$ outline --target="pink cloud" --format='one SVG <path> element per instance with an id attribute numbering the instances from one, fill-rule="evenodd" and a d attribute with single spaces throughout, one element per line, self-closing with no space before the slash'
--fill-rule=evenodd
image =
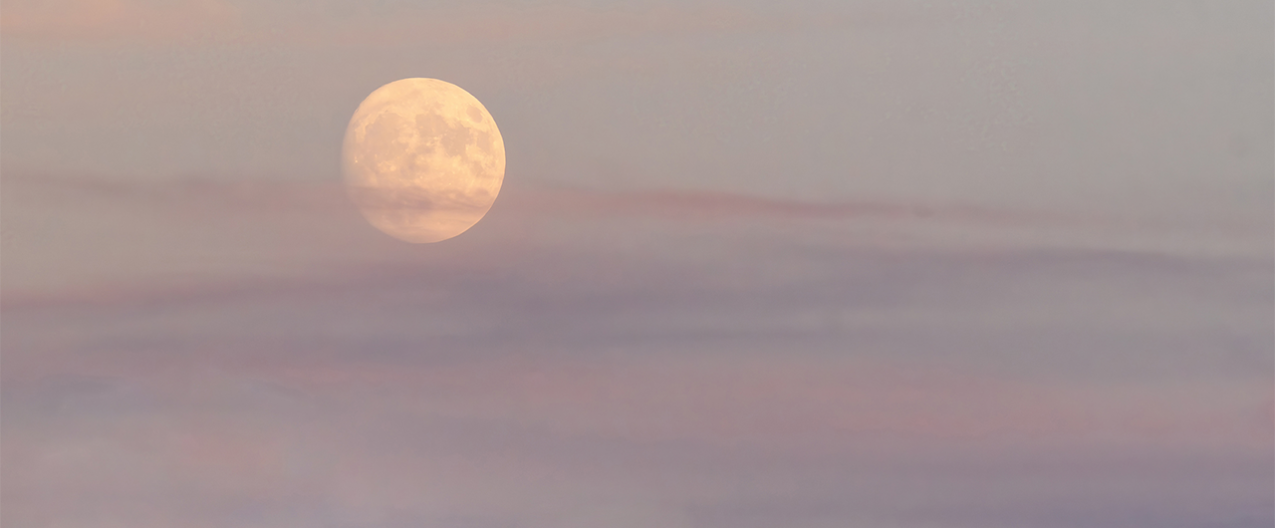
<path id="1" fill-rule="evenodd" d="M 765 197 L 736 192 L 665 189 L 626 191 L 597 191 L 567 188 L 555 189 L 530 189 L 503 192 L 497 200 L 498 207 L 543 217 L 577 216 L 612 217 L 650 216 L 683 220 L 707 220 L 744 217 L 765 217 L 799 219 L 878 219 L 1006 225 L 1039 224 L 1060 224 L 1085 225 L 1096 221 L 1065 214 L 956 203 L 912 203 L 886 200 L 830 201 L 819 202 Z M 17 174 L 4 177 L 10 185 L 62 188 L 72 192 L 90 192 L 100 199 L 141 203 L 162 208 L 172 205 L 184 209 L 193 204 L 222 207 L 227 210 L 292 212 L 301 210 L 354 209 L 343 186 L 337 183 L 308 183 L 273 181 L 220 182 L 212 180 L 195 180 L 144 183 L 95 180 L 91 178 L 28 174 Z"/>
<path id="2" fill-rule="evenodd" d="M 233 6 L 218 0 L 189 0 L 178 2 L 134 0 L 16 0 L 5 2 L 0 15 L 0 29 L 10 38 L 59 41 L 134 40 L 153 41 L 181 41 L 224 32 L 233 27 L 239 16 L 239 11 Z"/>
<path id="3" fill-rule="evenodd" d="M 619 436 L 650 441 L 694 440 L 722 446 L 745 445 L 833 453 L 852 445 L 881 447 L 897 441 L 978 445 L 1033 445 L 1037 447 L 1088 445 L 1184 447 L 1232 446 L 1261 451 L 1275 441 L 1272 418 L 1261 413 L 1269 407 L 1269 383 L 1229 385 L 1214 382 L 1174 383 L 1169 386 L 1077 386 L 1071 383 L 1042 383 L 859 360 L 769 357 L 763 358 L 736 357 L 585 362 L 505 361 L 423 369 L 352 368 L 348 365 L 286 368 L 277 374 L 292 383 L 329 390 L 359 386 L 385 387 L 413 401 L 431 402 L 431 411 L 552 426 L 572 434 Z"/>
<path id="4" fill-rule="evenodd" d="M 1008 225 L 1037 224 L 1052 224 L 1062 222 L 1080 223 L 1080 219 L 1065 215 L 962 204 L 933 204 L 884 201 L 839 201 L 819 202 L 761 197 L 742 193 L 684 190 L 667 190 L 607 192 L 561 189 L 556 191 L 536 193 L 525 198 L 527 204 L 541 211 L 573 214 L 674 217 L 683 220 L 697 220 L 742 217 L 769 217 L 799 219 L 863 219 L 910 220 Z"/>
<path id="5" fill-rule="evenodd" d="M 5 222 L 2 241 L 10 280 L 0 298 L 0 309 L 13 310 L 39 306 L 129 304 L 218 298 L 264 291 L 292 291 L 317 281 L 358 281 L 366 262 L 400 262 L 405 269 L 426 266 L 438 272 L 510 265 L 515 255 L 542 249 L 553 232 L 542 224 L 567 220 L 576 225 L 597 225 L 597 221 L 654 219 L 675 226 L 702 225 L 712 229 L 738 220 L 761 219 L 785 222 L 826 221 L 867 224 L 965 226 L 974 228 L 1033 225 L 1072 225 L 1059 215 L 956 204 L 925 205 L 882 201 L 834 202 L 821 203 L 765 198 L 743 194 L 672 190 L 617 192 L 533 189 L 507 190 L 498 198 L 487 220 L 448 251 L 422 262 L 422 255 L 401 244 L 387 244 L 362 220 L 341 184 L 275 181 L 225 182 L 194 180 L 144 183 L 100 180 L 87 177 L 5 173 Z M 275 274 L 258 271 L 222 275 L 206 273 L 206 261 L 188 258 L 191 236 L 201 239 L 200 252 L 255 250 L 244 262 L 271 260 L 273 267 L 285 259 L 302 260 L 307 272 L 290 272 L 286 279 L 274 280 Z M 202 273 L 205 278 L 195 285 L 155 279 L 155 273 L 142 273 L 144 280 L 114 279 L 86 280 L 87 271 L 69 280 L 35 279 L 57 268 L 91 263 L 90 272 L 101 275 L 112 265 L 100 255 L 147 255 L 143 262 L 120 261 L 118 274 L 127 275 L 161 264 L 166 272 Z M 100 235 L 143 229 L 155 234 L 107 246 Z M 55 225 L 85 230 L 85 234 L 39 231 L 50 213 L 63 219 Z M 120 226 L 103 224 L 104 216 Z M 60 241 L 50 248 L 46 241 Z"/>
<path id="6" fill-rule="evenodd" d="M 330 47 L 335 45 L 369 47 L 456 43 L 491 43 L 553 40 L 586 41 L 654 35 L 692 34 L 769 28 L 792 23 L 785 17 L 761 16 L 741 9 L 721 7 L 661 7 L 638 10 L 581 8 L 562 4 L 523 8 L 500 4 L 451 8 L 401 8 L 386 14 L 355 5 L 338 15 L 304 2 L 289 5 L 240 7 L 218 0 L 186 0 L 174 2 L 147 0 L 64 0 L 46 1 L 18 0 L 4 3 L 1 26 L 9 38 L 61 41 L 135 40 L 157 42 L 177 42 L 203 38 L 262 44 Z"/>

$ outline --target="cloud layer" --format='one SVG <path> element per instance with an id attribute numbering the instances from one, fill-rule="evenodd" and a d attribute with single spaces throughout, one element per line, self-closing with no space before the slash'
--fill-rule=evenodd
<path id="1" fill-rule="evenodd" d="M 69 281 L 8 274 L 14 246 L 6 247 L 3 307 L 4 521 L 17 526 L 770 526 L 1261 526 L 1272 521 L 1271 260 L 1252 251 L 1116 249 L 1087 224 L 1048 214 L 972 211 L 965 207 L 810 204 L 739 196 L 668 192 L 624 194 L 514 190 L 473 233 L 448 246 L 411 246 L 377 238 L 335 188 L 280 185 L 107 185 L 71 179 L 6 180 L 6 192 L 66 220 L 43 226 L 6 202 L 5 240 L 48 240 L 48 246 L 17 245 L 30 256 L 121 251 L 118 271 Z M 74 247 L 77 222 L 110 217 L 125 227 L 95 224 L 94 246 Z M 995 234 L 1023 218 L 1033 243 Z M 147 270 L 156 258 L 179 275 L 158 276 Z M 1081 233 L 1072 238 L 1039 236 L 1057 229 Z M 121 233 L 148 233 L 149 240 L 127 240 Z M 77 277 L 71 267 L 47 276 Z M 140 216 L 99 214 L 123 209 Z"/>
<path id="2" fill-rule="evenodd" d="M 18 527 L 866 527 L 1268 527 L 1275 523 L 1274 268 L 1271 228 L 1273 64 L 1271 2 L 828 2 L 738 3 L 480 2 L 456 7 L 389 1 L 11 0 L 0 6 L 2 150 L 0 364 L 0 524 Z M 341 135 L 359 101 L 385 82 L 408 77 L 446 78 L 478 96 L 499 123 L 508 151 L 508 178 L 490 213 L 462 236 L 427 247 L 400 243 L 369 226 L 338 182 Z"/>
<path id="3" fill-rule="evenodd" d="M 70 0 L 36 1 L 19 0 L 6 3 L 0 25 L 9 39 L 62 42 L 108 42 L 114 40 L 134 40 L 168 42 L 181 42 L 228 32 L 239 22 L 239 9 L 234 5 L 218 0 L 200 0 L 177 2 L 162 2 L 143 0 Z"/>

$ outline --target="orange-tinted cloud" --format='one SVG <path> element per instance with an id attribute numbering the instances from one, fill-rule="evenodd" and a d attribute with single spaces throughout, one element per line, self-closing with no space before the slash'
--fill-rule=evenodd
<path id="1" fill-rule="evenodd" d="M 168 2 L 153 0 L 15 0 L 5 2 L 0 13 L 0 28 L 8 38 L 47 41 L 89 41 L 112 40 L 158 41 L 168 42 L 195 39 L 229 31 L 237 21 L 240 12 L 235 7 L 220 0 L 186 0 L 179 2 Z"/>
<path id="2" fill-rule="evenodd" d="M 280 45 L 370 47 L 434 44 L 470 44 L 554 40 L 579 41 L 661 35 L 708 33 L 771 28 L 791 22 L 781 17 L 765 17 L 740 9 L 721 7 L 662 7 L 642 9 L 593 9 L 555 4 L 521 7 L 502 4 L 441 8 L 401 8 L 387 12 L 355 2 L 345 7 L 328 9 L 308 3 L 242 6 L 219 0 L 186 0 L 171 2 L 155 0 L 18 0 L 4 4 L 0 25 L 8 38 L 54 41 L 129 41 L 176 42 L 204 38 L 219 41 Z"/>
<path id="3" fill-rule="evenodd" d="M 743 31 L 771 28 L 785 19 L 774 17 L 764 17 L 740 8 L 718 7 L 660 7 L 639 9 L 611 8 L 585 8 L 560 4 L 530 5 L 523 7 L 499 4 L 430 9 L 404 9 L 390 13 L 361 13 L 343 20 L 314 14 L 315 25 L 285 25 L 271 30 L 269 38 L 292 43 L 325 47 L 334 45 L 357 46 L 396 46 L 416 44 L 482 44 L 545 41 L 594 41 L 608 39 Z"/>

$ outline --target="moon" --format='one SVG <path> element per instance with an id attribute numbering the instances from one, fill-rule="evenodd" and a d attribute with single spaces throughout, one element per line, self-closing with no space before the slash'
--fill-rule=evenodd
<path id="1" fill-rule="evenodd" d="M 360 104 L 349 122 L 342 149 L 342 170 L 349 196 L 370 224 L 390 236 L 410 243 L 432 243 L 452 238 L 466 231 L 484 217 L 495 201 L 503 182 L 506 162 L 503 140 L 492 116 L 476 98 L 458 86 L 437 79 L 411 78 L 392 82 L 375 90 Z"/>

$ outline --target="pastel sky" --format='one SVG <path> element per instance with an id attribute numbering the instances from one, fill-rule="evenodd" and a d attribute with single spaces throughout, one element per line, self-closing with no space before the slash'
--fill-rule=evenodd
<path id="1" fill-rule="evenodd" d="M 1275 9 L 1264 1 L 540 2 L 7 0 L 0 9 L 0 457 L 0 524 L 11 527 L 865 527 L 1271 527 L 1275 509 Z M 466 234 L 435 245 L 406 245 L 369 227 L 340 187 L 339 149 L 347 120 L 372 89 L 404 77 L 439 77 L 474 93 L 498 121 L 509 158 L 505 186 L 489 215 Z"/>

